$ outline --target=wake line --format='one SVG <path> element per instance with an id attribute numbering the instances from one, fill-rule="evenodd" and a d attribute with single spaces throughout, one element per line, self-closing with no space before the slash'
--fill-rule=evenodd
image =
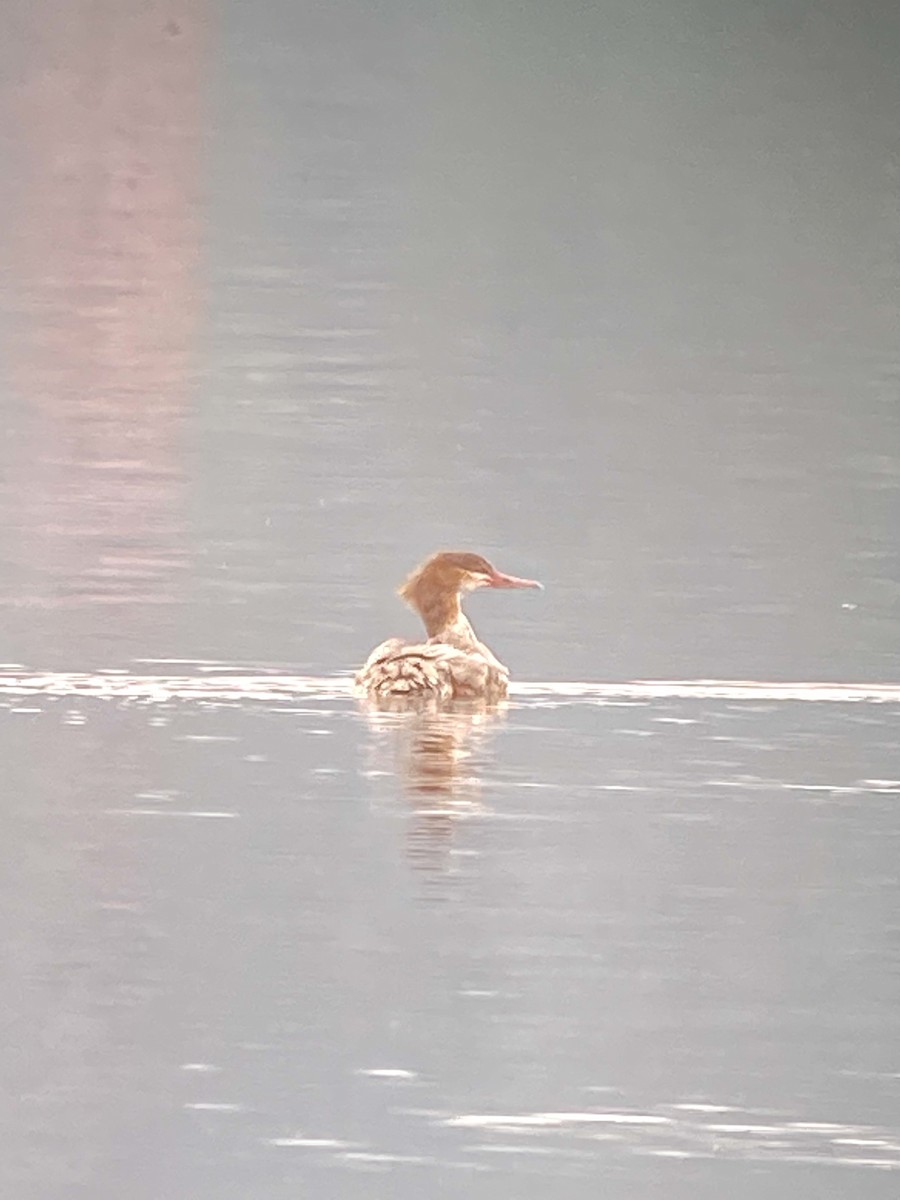
<path id="1" fill-rule="evenodd" d="M 648 700 L 667 699 L 711 699 L 777 701 L 900 703 L 900 684 L 876 683 L 737 681 L 699 679 L 678 681 L 645 681 L 598 683 L 523 683 L 511 686 L 512 694 L 524 697 L 553 695 L 587 700 L 620 699 Z"/>
<path id="2" fill-rule="evenodd" d="M 159 703 L 177 700 L 234 703 L 252 701 L 285 702 L 304 699 L 335 700 L 352 696 L 352 679 L 348 676 L 320 677 L 284 674 L 242 674 L 230 669 L 212 667 L 200 668 L 205 673 L 178 675 L 140 675 L 114 670 L 91 673 L 28 671 L 17 666 L 0 667 L 0 697 L 90 698 Z M 666 699 L 900 704 L 900 684 L 880 683 L 729 681 L 699 679 L 608 682 L 521 682 L 510 685 L 511 700 L 527 704 L 606 703 L 619 701 L 648 702 Z"/>

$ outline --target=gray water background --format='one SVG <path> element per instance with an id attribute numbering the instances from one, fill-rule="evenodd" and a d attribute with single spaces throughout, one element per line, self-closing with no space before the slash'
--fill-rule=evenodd
<path id="1" fill-rule="evenodd" d="M 416 631 L 392 590 L 418 558 L 439 546 L 476 548 L 510 571 L 543 579 L 546 593 L 472 597 L 476 628 L 521 681 L 733 678 L 891 681 L 898 679 L 900 15 L 891 4 L 490 4 L 100 3 L 9 0 L 0 41 L 1 656 L 20 680 L 37 671 L 201 674 L 212 664 L 322 676 L 351 670 L 384 635 Z M 222 703 L 3 694 L 4 805 L 4 1190 L 17 1197 L 474 1196 L 894 1197 L 900 1163 L 897 960 L 897 748 L 893 705 L 665 698 L 637 705 L 569 700 L 548 690 L 494 720 L 374 724 L 344 695 Z"/>

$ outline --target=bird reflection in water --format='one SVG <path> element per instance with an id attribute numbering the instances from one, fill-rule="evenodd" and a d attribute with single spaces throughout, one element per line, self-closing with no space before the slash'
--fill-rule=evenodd
<path id="1" fill-rule="evenodd" d="M 481 799 L 486 752 L 491 739 L 505 716 L 506 703 L 452 703 L 439 706 L 395 701 L 388 707 L 364 704 L 372 734 L 370 775 L 398 778 L 413 815 L 407 834 L 407 848 L 411 862 L 422 870 L 447 872 L 456 829 L 463 820 L 484 810 Z"/>

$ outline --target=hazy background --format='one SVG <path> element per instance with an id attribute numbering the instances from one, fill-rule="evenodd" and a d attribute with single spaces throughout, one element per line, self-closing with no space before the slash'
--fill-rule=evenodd
<path id="1" fill-rule="evenodd" d="M 315 672 L 350 668 L 384 633 L 414 630 L 391 591 L 416 559 L 441 545 L 480 548 L 508 570 L 545 579 L 547 597 L 477 597 L 479 625 L 523 678 L 584 679 L 630 676 L 896 677 L 898 474 L 900 103 L 900 15 L 893 5 L 807 3 L 379 4 L 18 4 L 6 8 L 3 51 L 3 494 L 8 654 L 36 665 L 116 665 L 147 653 L 296 663 Z"/>

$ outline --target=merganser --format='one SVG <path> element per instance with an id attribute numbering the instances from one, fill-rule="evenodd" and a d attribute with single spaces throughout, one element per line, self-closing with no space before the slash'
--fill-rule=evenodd
<path id="1" fill-rule="evenodd" d="M 539 582 L 500 573 L 482 556 L 467 552 L 437 552 L 415 569 L 398 591 L 400 596 L 421 616 L 429 640 L 421 643 L 407 643 L 395 637 L 377 646 L 355 678 L 356 691 L 374 702 L 421 698 L 441 700 L 475 699 L 493 703 L 507 695 L 508 670 L 478 638 L 461 607 L 460 594 L 481 587 L 504 588 L 543 588 Z"/>

